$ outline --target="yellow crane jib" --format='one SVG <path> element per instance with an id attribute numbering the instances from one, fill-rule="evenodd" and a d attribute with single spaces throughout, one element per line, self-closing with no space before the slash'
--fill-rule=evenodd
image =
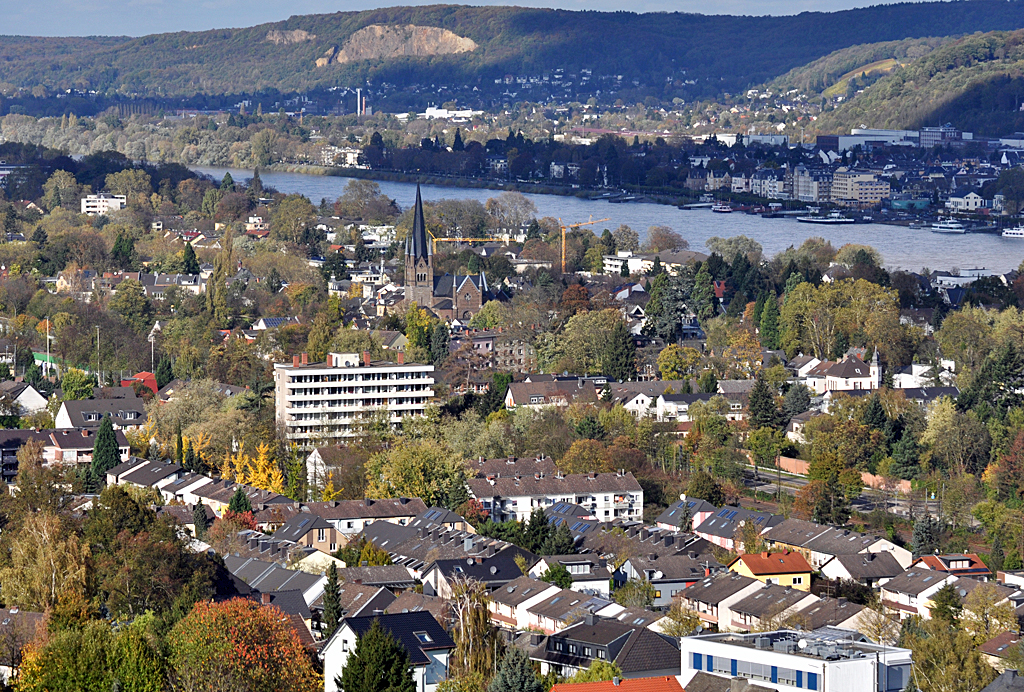
<path id="1" fill-rule="evenodd" d="M 561 218 L 558 219 L 560 225 L 561 235 L 561 273 L 565 274 L 566 270 L 565 259 L 566 237 L 566 230 L 572 228 L 576 228 L 604 222 L 611 220 L 608 218 L 593 220 L 592 216 L 590 221 L 566 225 L 562 225 Z"/>

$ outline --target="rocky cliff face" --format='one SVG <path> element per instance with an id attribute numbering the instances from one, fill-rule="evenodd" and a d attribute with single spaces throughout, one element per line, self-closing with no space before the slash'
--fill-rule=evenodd
<path id="1" fill-rule="evenodd" d="M 333 61 L 341 64 L 365 60 L 380 60 L 399 57 L 422 57 L 470 52 L 477 48 L 477 44 L 472 40 L 458 35 L 448 30 L 435 27 L 424 27 L 412 25 L 400 26 L 370 25 L 356 32 L 338 49 L 332 47 L 316 60 L 316 65 L 320 67 L 325 66 Z"/>
<path id="2" fill-rule="evenodd" d="M 276 45 L 287 44 L 291 44 L 314 40 L 316 36 L 304 30 L 288 30 L 284 31 L 278 30 L 270 30 L 266 36 L 266 40 Z"/>

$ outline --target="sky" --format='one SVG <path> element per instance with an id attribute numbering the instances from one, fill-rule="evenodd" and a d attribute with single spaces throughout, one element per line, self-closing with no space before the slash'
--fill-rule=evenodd
<path id="1" fill-rule="evenodd" d="M 8 35 L 59 36 L 117 35 L 139 36 L 154 33 L 240 27 L 283 20 L 293 15 L 312 14 L 360 10 L 406 4 L 436 4 L 439 0 L 375 2 L 371 0 L 147 0 L 0 0 L 0 33 Z M 478 0 L 464 4 L 483 5 L 494 4 L 611 11 L 626 10 L 641 12 L 666 11 L 697 12 L 707 14 L 784 15 L 810 11 L 832 11 L 879 4 L 887 0 L 703 0 L 495 0 Z"/>

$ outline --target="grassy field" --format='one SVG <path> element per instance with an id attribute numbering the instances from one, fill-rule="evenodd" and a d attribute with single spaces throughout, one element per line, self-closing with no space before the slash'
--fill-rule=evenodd
<path id="1" fill-rule="evenodd" d="M 846 93 L 849 81 L 854 78 L 858 78 L 861 74 L 872 75 L 882 73 L 889 73 L 901 64 L 895 58 L 889 58 L 865 65 L 850 71 L 843 75 L 838 81 L 823 92 L 823 96 L 830 98 Z"/>

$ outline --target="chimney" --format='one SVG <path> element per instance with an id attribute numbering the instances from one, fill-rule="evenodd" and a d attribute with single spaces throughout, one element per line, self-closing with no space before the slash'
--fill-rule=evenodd
<path id="1" fill-rule="evenodd" d="M 398 352 L 397 353 L 397 363 L 400 365 L 404 365 L 404 352 L 400 351 Z"/>
<path id="2" fill-rule="evenodd" d="M 674 543 L 674 537 L 669 535 L 666 535 L 663 542 L 666 547 L 672 546 Z"/>
<path id="3" fill-rule="evenodd" d="M 271 594 L 267 593 L 261 593 L 261 603 L 264 605 L 269 605 L 271 602 Z"/>
<path id="4" fill-rule="evenodd" d="M 612 680 L 613 687 L 614 686 L 619 686 L 620 684 L 620 678 L 616 676 L 614 676 Z"/>
<path id="5" fill-rule="evenodd" d="M 354 584 L 361 585 L 363 580 L 361 579 L 363 578 L 356 578 L 358 579 L 354 579 L 353 582 Z M 365 565 L 365 560 L 363 565 L 364 567 Z"/>
<path id="6" fill-rule="evenodd" d="M 369 367 L 371 363 L 370 355 L 370 351 L 364 351 L 363 354 L 363 362 L 364 366 Z"/>
<path id="7" fill-rule="evenodd" d="M 309 361 L 308 360 L 308 353 L 306 352 L 302 352 L 301 355 L 301 364 L 303 365 L 307 365 Z"/>
<path id="8" fill-rule="evenodd" d="M 293 367 L 298 367 L 300 364 L 300 356 L 296 354 L 297 355 L 293 355 L 292 361 Z"/>
<path id="9" fill-rule="evenodd" d="M 696 551 L 692 550 L 687 550 L 687 555 L 689 559 L 696 559 L 697 555 Z"/>
<path id="10" fill-rule="evenodd" d="M 595 625 L 596 621 L 595 615 L 589 611 L 585 616 L 585 624 L 589 626 Z"/>
<path id="11" fill-rule="evenodd" d="M 467 553 L 473 551 L 473 539 L 470 537 L 466 537 L 464 540 L 464 549 Z"/>
<path id="12" fill-rule="evenodd" d="M 739 677 L 735 677 L 730 679 L 730 692 L 744 692 L 748 685 L 748 681 L 744 678 Z"/>

